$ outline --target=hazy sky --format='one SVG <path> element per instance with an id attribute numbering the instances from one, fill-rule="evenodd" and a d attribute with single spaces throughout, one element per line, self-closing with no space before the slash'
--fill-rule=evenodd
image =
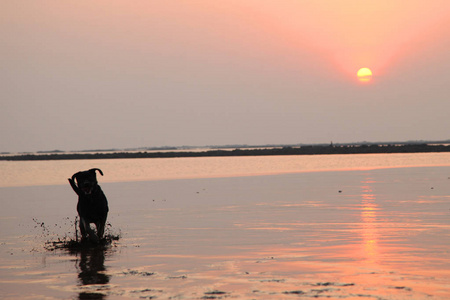
<path id="1" fill-rule="evenodd" d="M 1 122 L 0 151 L 72 150 L 191 145 L 201 145 L 340 142 L 450 139 L 450 1 L 446 0 L 365 0 L 313 0 L 184 0 L 125 0 L 64 0 L 2 0 L 0 12 L 0 62 Z M 360 67 L 369 67 L 373 73 L 372 81 L 364 84 L 357 79 L 356 73 Z"/>

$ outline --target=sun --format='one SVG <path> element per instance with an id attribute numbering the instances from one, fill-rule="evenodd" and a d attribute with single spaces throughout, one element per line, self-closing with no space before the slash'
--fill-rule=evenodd
<path id="1" fill-rule="evenodd" d="M 365 83 L 370 82 L 372 78 L 372 71 L 368 68 L 360 68 L 357 73 L 357 76 L 360 82 Z"/>

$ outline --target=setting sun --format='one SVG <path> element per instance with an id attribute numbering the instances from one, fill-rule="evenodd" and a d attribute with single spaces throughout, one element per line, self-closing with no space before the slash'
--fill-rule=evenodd
<path id="1" fill-rule="evenodd" d="M 364 82 L 370 82 L 372 78 L 372 71 L 368 68 L 362 68 L 357 71 L 357 76 L 359 80 L 359 81 Z"/>

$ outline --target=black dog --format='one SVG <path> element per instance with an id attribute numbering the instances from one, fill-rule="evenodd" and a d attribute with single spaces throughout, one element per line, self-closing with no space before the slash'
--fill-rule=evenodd
<path id="1" fill-rule="evenodd" d="M 68 179 L 71 186 L 79 198 L 78 199 L 77 209 L 80 219 L 80 229 L 83 241 L 88 234 L 90 239 L 96 242 L 103 238 L 104 230 L 108 212 L 109 211 L 107 199 L 97 182 L 96 171 L 98 171 L 103 177 L 103 173 L 99 168 L 94 168 L 89 170 L 76 173 L 70 178 Z M 97 230 L 97 234 L 90 228 L 90 223 L 94 223 Z"/>

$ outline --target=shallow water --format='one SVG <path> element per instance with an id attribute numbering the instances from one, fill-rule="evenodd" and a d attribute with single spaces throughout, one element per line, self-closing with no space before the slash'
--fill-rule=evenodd
<path id="1" fill-rule="evenodd" d="M 0 216 L 0 297 L 7 299 L 169 299 L 219 299 L 223 298 L 258 299 L 286 299 L 302 297 L 325 297 L 331 299 L 450 299 L 450 166 L 370 169 L 348 171 L 308 172 L 262 176 L 183 179 L 131 182 L 103 182 L 108 173 L 98 179 L 109 200 L 110 210 L 108 232 L 122 237 L 106 248 L 89 248 L 78 251 L 45 250 L 46 242 L 74 236 L 76 197 L 69 185 L 10 187 L 0 188 L 1 209 Z"/>

